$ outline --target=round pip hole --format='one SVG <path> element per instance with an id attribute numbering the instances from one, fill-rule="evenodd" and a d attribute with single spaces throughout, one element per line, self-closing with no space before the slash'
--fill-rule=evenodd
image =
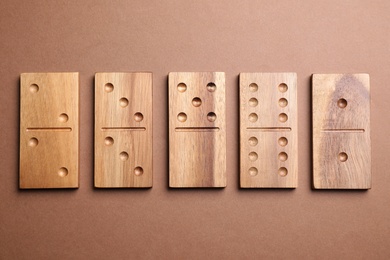
<path id="1" fill-rule="evenodd" d="M 128 99 L 124 97 L 122 97 L 119 101 L 120 106 L 123 108 L 127 107 L 129 103 Z"/>
<path id="2" fill-rule="evenodd" d="M 257 92 L 258 90 L 258 85 L 255 83 L 251 83 L 249 86 L 249 90 L 252 92 Z"/>
<path id="3" fill-rule="evenodd" d="M 285 177 L 288 173 L 288 172 L 287 168 L 283 167 L 280 167 L 278 171 L 278 174 L 283 177 Z"/>
<path id="4" fill-rule="evenodd" d="M 216 87 L 215 83 L 211 82 L 207 84 L 207 90 L 210 92 L 215 92 L 216 88 Z"/>
<path id="5" fill-rule="evenodd" d="M 120 158 L 123 162 L 124 161 L 128 160 L 129 156 L 127 152 L 124 151 L 120 153 Z"/>
<path id="6" fill-rule="evenodd" d="M 282 98 L 280 99 L 279 99 L 278 103 L 280 107 L 285 107 L 289 104 L 288 103 L 287 99 L 283 98 Z"/>
<path id="7" fill-rule="evenodd" d="M 182 93 L 186 91 L 187 87 L 188 86 L 184 83 L 179 83 L 177 86 L 178 91 Z"/>
<path id="8" fill-rule="evenodd" d="M 112 146 L 114 144 L 114 140 L 111 136 L 107 136 L 104 141 L 105 145 L 108 146 Z"/>
<path id="9" fill-rule="evenodd" d="M 256 167 L 253 167 L 249 168 L 248 172 L 250 176 L 256 176 L 258 173 L 258 169 Z"/>
<path id="10" fill-rule="evenodd" d="M 28 142 L 28 146 L 33 147 L 37 146 L 38 144 L 39 143 L 37 138 L 33 137 L 34 138 L 30 138 Z"/>
<path id="11" fill-rule="evenodd" d="M 64 167 L 61 167 L 58 171 L 58 176 L 61 177 L 66 177 L 68 174 L 68 169 Z"/>
<path id="12" fill-rule="evenodd" d="M 134 114 L 134 120 L 137 122 L 141 122 L 143 119 L 143 114 L 139 112 L 138 112 Z"/>
<path id="13" fill-rule="evenodd" d="M 183 122 L 185 122 L 187 119 L 187 115 L 185 113 L 181 112 L 182 113 L 179 113 L 177 117 L 178 121 Z"/>
<path id="14" fill-rule="evenodd" d="M 217 117 L 215 113 L 213 112 L 209 112 L 207 115 L 207 120 L 211 122 L 214 122 L 215 121 Z"/>
<path id="15" fill-rule="evenodd" d="M 348 160 L 348 156 L 345 152 L 341 152 L 340 154 L 339 152 L 338 158 L 340 162 L 344 162 Z"/>
<path id="16" fill-rule="evenodd" d="M 280 152 L 278 156 L 279 160 L 283 162 L 287 160 L 288 158 L 288 157 L 287 153 L 283 152 Z"/>
<path id="17" fill-rule="evenodd" d="M 33 93 L 37 93 L 39 90 L 39 86 L 36 84 L 31 84 L 29 88 L 30 92 Z"/>
<path id="18" fill-rule="evenodd" d="M 138 166 L 138 168 L 137 166 L 134 170 L 134 174 L 137 176 L 139 176 L 143 174 L 143 168 Z"/>
<path id="19" fill-rule="evenodd" d="M 258 115 L 255 113 L 251 113 L 248 118 L 250 122 L 254 123 L 255 122 L 258 120 Z"/>
<path id="20" fill-rule="evenodd" d="M 256 146 L 258 143 L 258 139 L 255 137 L 250 137 L 248 141 L 250 146 Z"/>
<path id="21" fill-rule="evenodd" d="M 249 105 L 252 107 L 256 107 L 258 104 L 258 100 L 255 98 L 251 98 L 249 101 Z"/>
<path id="22" fill-rule="evenodd" d="M 287 114 L 283 113 L 282 113 L 280 114 L 279 115 L 279 121 L 283 123 L 287 121 L 288 119 L 288 118 Z"/>
<path id="23" fill-rule="evenodd" d="M 288 89 L 288 88 L 287 84 L 283 83 L 282 83 L 280 84 L 279 84 L 278 88 L 281 93 L 285 93 Z"/>
<path id="24" fill-rule="evenodd" d="M 64 123 L 68 121 L 69 118 L 67 114 L 65 113 L 61 113 L 63 114 L 60 114 L 58 119 L 59 121 L 60 122 Z"/>
<path id="25" fill-rule="evenodd" d="M 347 106 L 347 100 L 343 98 L 342 98 L 340 99 L 339 99 L 337 103 L 338 107 L 343 109 L 344 108 Z"/>
<path id="26" fill-rule="evenodd" d="M 287 145 L 288 143 L 288 139 L 285 137 L 280 137 L 278 140 L 278 144 L 283 147 Z"/>
<path id="27" fill-rule="evenodd" d="M 194 99 L 193 97 L 192 103 L 194 107 L 199 107 L 202 103 L 201 99 L 199 97 L 195 97 Z"/>
<path id="28" fill-rule="evenodd" d="M 111 93 L 114 89 L 114 85 L 111 83 L 106 83 L 104 87 L 105 92 L 109 93 L 110 91 Z"/>
<path id="29" fill-rule="evenodd" d="M 250 152 L 249 155 L 249 159 L 252 161 L 256 161 L 258 158 L 258 154 L 255 152 Z"/>

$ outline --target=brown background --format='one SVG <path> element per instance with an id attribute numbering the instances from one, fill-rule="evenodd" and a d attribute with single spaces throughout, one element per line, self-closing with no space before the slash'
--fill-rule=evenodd
<path id="1" fill-rule="evenodd" d="M 0 5 L 1 138 L 0 211 L 0 259 L 61 259 L 148 258 L 248 258 L 252 257 L 293 258 L 388 258 L 390 254 L 390 161 L 389 157 L 390 39 L 390 1 L 385 1 L 137 1 L 29 1 L 5 0 Z M 76 190 L 18 190 L 19 78 L 21 72 L 48 72 L 80 71 L 80 164 L 80 188 Z M 93 188 L 93 73 L 103 71 L 152 71 L 154 75 L 154 162 L 154 188 L 145 190 L 98 190 Z M 330 73 L 363 72 L 371 74 L 371 107 L 373 188 L 368 191 L 316 191 L 311 189 L 310 77 L 312 73 Z M 299 134 L 299 187 L 294 190 L 277 190 L 273 189 L 239 190 L 238 185 L 239 164 L 238 77 L 239 72 L 298 72 Z M 228 186 L 224 189 L 194 189 L 172 190 L 168 188 L 168 162 L 167 74 L 171 71 L 225 71 L 226 76 L 228 144 L 227 163 Z"/>

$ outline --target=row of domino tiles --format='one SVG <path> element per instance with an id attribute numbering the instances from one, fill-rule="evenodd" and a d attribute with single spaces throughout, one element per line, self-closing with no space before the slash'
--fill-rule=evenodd
<path id="1" fill-rule="evenodd" d="M 35 188 L 79 188 L 79 73 L 23 73 L 21 77 L 20 162 L 19 187 L 24 189 Z M 240 73 L 240 188 L 296 188 L 298 184 L 298 127 L 297 104 L 297 75 L 293 73 Z M 153 186 L 152 85 L 152 73 L 96 73 L 95 78 L 95 150 L 94 182 L 97 188 L 145 188 Z M 314 74 L 312 78 L 313 110 L 313 187 L 321 189 L 369 189 L 371 185 L 370 101 L 369 76 L 365 74 Z M 173 188 L 198 187 L 226 188 L 226 135 L 225 72 L 171 72 L 169 76 L 169 186 Z"/>

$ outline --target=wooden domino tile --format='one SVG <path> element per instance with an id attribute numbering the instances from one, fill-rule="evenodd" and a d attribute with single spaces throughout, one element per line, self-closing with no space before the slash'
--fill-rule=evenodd
<path id="1" fill-rule="evenodd" d="M 152 116 L 152 73 L 96 73 L 95 79 L 95 187 L 102 188 L 143 188 L 152 187 Z"/>
<path id="2" fill-rule="evenodd" d="M 36 188 L 79 188 L 79 78 L 78 73 L 21 73 L 20 98 L 20 152 L 19 187 L 23 189 Z"/>
<path id="3" fill-rule="evenodd" d="M 298 147 L 297 137 L 298 133 L 297 124 L 297 77 L 295 73 L 240 73 L 240 187 L 245 188 L 297 188 L 298 164 Z"/>
<path id="4" fill-rule="evenodd" d="M 312 109 L 313 113 L 313 164 L 314 188 L 319 189 L 367 189 L 371 188 L 371 152 L 370 129 L 370 87 L 368 74 L 314 74 L 312 79 L 313 97 Z"/>
<path id="5" fill-rule="evenodd" d="M 226 187 L 226 134 L 225 111 L 225 74 L 222 72 L 201 72 L 185 73 L 174 72 L 169 74 L 169 183 L 170 187 L 182 188 L 187 187 Z"/>

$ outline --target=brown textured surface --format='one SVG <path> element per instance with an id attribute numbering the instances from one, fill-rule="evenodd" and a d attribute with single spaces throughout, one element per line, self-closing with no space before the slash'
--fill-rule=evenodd
<path id="1" fill-rule="evenodd" d="M 296 1 L 240 1 L 234 4 L 217 1 L 184 2 L 180 1 L 104 1 L 7 1 L 0 5 L 0 71 L 1 75 L 0 118 L 1 155 L 0 162 L 0 259 L 37 259 L 60 258 L 64 259 L 107 258 L 215 258 L 219 257 L 232 258 L 266 257 L 281 258 L 367 258 L 386 259 L 390 254 L 390 188 L 389 132 L 390 62 L 390 1 L 326 1 L 320 2 Z M 19 78 L 21 72 L 44 72 L 49 71 L 80 71 L 80 188 L 75 190 L 18 190 L 19 92 Z M 93 129 L 94 107 L 93 103 L 94 73 L 101 71 L 153 71 L 154 184 L 151 190 L 101 190 L 93 188 Z M 347 73 L 370 73 L 371 97 L 372 189 L 368 191 L 315 191 L 311 189 L 311 128 L 310 79 L 312 73 Z M 238 189 L 239 163 L 238 73 L 251 72 L 275 72 L 290 71 L 298 73 L 299 182 L 296 190 L 242 190 Z M 168 190 L 168 105 L 167 76 L 170 71 L 226 71 L 227 163 L 227 188 L 214 190 Z"/>

